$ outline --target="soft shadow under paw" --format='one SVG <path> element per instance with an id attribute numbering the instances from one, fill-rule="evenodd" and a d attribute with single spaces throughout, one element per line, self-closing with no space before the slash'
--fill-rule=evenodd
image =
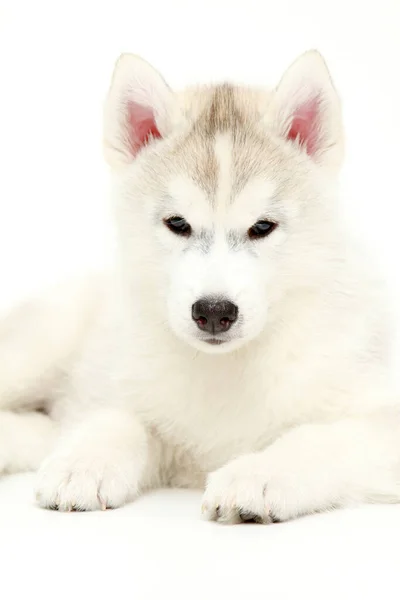
<path id="1" fill-rule="evenodd" d="M 281 522 L 277 517 L 270 513 L 267 518 L 252 512 L 239 509 L 238 513 L 242 523 L 259 524 L 266 524 L 279 523 Z"/>

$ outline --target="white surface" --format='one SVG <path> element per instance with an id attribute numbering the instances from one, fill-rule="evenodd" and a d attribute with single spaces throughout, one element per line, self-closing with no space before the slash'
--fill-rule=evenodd
<path id="1" fill-rule="evenodd" d="M 101 104 L 116 56 L 124 50 L 139 53 L 158 66 L 172 86 L 226 77 L 257 84 L 275 83 L 288 64 L 301 52 L 315 46 L 325 55 L 344 102 L 348 142 L 347 161 L 343 176 L 343 192 L 352 228 L 376 249 L 398 299 L 400 286 L 398 221 L 400 214 L 398 173 L 400 126 L 400 78 L 398 74 L 400 5 L 399 0 L 382 0 L 378 3 L 336 1 L 331 4 L 317 0 L 266 2 L 262 0 L 207 0 L 200 3 L 173 0 L 70 2 L 14 0 L 0 3 L 0 68 L 1 78 L 0 117 L 0 306 L 6 306 L 22 295 L 79 269 L 107 262 L 112 245 L 107 198 L 107 175 L 101 157 Z M 225 527 L 203 522 L 199 517 L 200 493 L 162 492 L 141 498 L 136 504 L 114 512 L 86 514 L 59 514 L 38 510 L 32 502 L 32 476 L 19 476 L 0 481 L 0 597 L 9 600 L 26 598 L 151 599 L 281 599 L 338 600 L 400 597 L 399 566 L 400 506 L 368 507 L 312 517 L 281 525 Z"/>
<path id="2" fill-rule="evenodd" d="M 87 513 L 60 513 L 41 510 L 32 501 L 32 475 L 10 477 L 0 482 L 1 588 L 8 591 L 0 596 L 11 600 L 29 597 L 42 599 L 87 598 L 99 600 L 114 598 L 198 600 L 217 600 L 255 599 L 287 600 L 306 598 L 311 600 L 398 599 L 400 595 L 399 566 L 400 506 L 368 506 L 304 518 L 293 522 L 268 526 L 256 525 L 224 526 L 202 521 L 199 512 L 201 494 L 196 492 L 166 490 L 144 496 L 135 503 L 114 511 Z"/>

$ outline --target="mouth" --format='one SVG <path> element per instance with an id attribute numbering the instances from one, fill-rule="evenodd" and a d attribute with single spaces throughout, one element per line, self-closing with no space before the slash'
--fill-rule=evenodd
<path id="1" fill-rule="evenodd" d="M 211 345 L 221 345 L 225 343 L 225 341 L 220 339 L 214 338 L 211 338 L 203 340 L 208 344 Z"/>
<path id="2" fill-rule="evenodd" d="M 212 337 L 200 337 L 200 336 L 192 338 L 192 343 L 196 348 L 196 349 L 208 354 L 225 354 L 226 352 L 230 352 L 235 349 L 242 345 L 241 336 L 230 337 L 220 336 L 216 335 Z"/>

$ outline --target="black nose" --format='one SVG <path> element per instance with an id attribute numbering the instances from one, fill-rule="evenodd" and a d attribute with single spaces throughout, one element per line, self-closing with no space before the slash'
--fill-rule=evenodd
<path id="1" fill-rule="evenodd" d="M 228 300 L 211 298 L 213 297 L 209 297 L 198 300 L 192 307 L 192 317 L 201 331 L 202 330 L 214 334 L 228 331 L 232 324 L 237 320 L 238 312 L 238 307 Z"/>

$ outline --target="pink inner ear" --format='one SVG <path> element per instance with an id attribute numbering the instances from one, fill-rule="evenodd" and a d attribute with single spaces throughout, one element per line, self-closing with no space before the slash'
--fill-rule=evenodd
<path id="1" fill-rule="evenodd" d="M 290 129 L 287 136 L 289 140 L 297 140 L 299 144 L 305 148 L 307 153 L 312 157 L 318 149 L 318 145 L 320 133 L 320 106 L 319 97 L 312 99 L 296 108 Z"/>
<path id="2" fill-rule="evenodd" d="M 128 135 L 130 150 L 134 157 L 141 148 L 148 140 L 150 136 L 154 138 L 160 138 L 161 135 L 156 124 L 153 110 L 149 107 L 130 101 L 127 108 L 128 112 Z"/>

